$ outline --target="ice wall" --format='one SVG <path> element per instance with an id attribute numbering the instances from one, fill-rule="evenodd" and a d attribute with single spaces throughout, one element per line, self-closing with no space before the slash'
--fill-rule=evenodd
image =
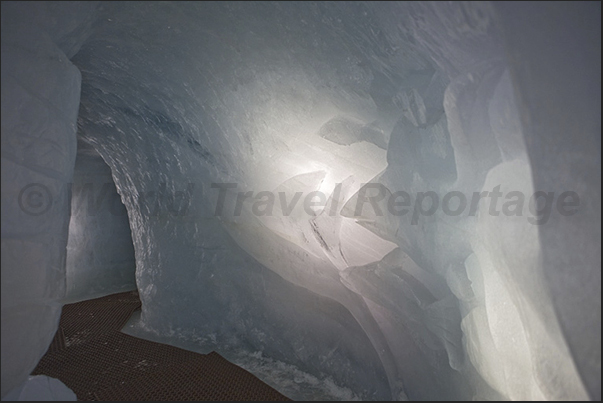
<path id="1" fill-rule="evenodd" d="M 23 382 L 45 352 L 57 328 L 62 299 L 65 293 L 65 261 L 70 204 L 68 185 L 72 180 L 76 149 L 76 120 L 79 106 L 81 74 L 69 60 L 80 48 L 92 23 L 95 3 L 68 4 L 63 2 L 50 3 L 2 2 L 2 262 L 2 395 Z"/>
<path id="2" fill-rule="evenodd" d="M 2 28 L 2 250 L 2 396 L 26 379 L 46 350 L 57 328 L 61 305 L 58 301 L 65 294 L 65 252 L 70 201 L 65 191 L 72 178 L 76 147 L 75 133 L 80 91 L 80 74 L 67 57 L 44 32 L 33 29 L 8 28 L 3 19 Z"/>
<path id="3" fill-rule="evenodd" d="M 95 296 L 102 296 L 136 289 L 135 270 L 136 265 L 127 212 L 115 187 L 110 168 L 92 147 L 79 141 L 71 192 L 71 210 L 67 248 L 66 265 L 66 297 L 71 300 L 81 298 L 89 299 Z"/>
<path id="4" fill-rule="evenodd" d="M 578 370 L 593 400 L 601 400 L 601 319 L 601 184 L 600 177 L 601 155 L 601 69 L 600 4 L 590 4 L 574 9 L 565 4 L 551 4 L 538 12 L 533 6 L 523 9 L 506 4 L 498 9 L 505 28 L 506 39 L 514 61 L 513 69 L 528 153 L 531 161 L 535 188 L 559 193 L 569 189 L 577 190 L 580 198 L 580 212 L 567 218 L 554 209 L 547 224 L 539 227 L 544 273 L 547 286 L 551 289 L 552 303 Z M 540 35 L 542 31 L 550 31 L 552 35 Z M 534 41 L 525 41 L 523 37 L 534 37 Z M 519 60 L 530 60 L 527 64 L 521 64 Z M 564 21 L 559 26 L 555 21 Z"/>
<path id="5" fill-rule="evenodd" d="M 72 61 L 83 72 L 78 132 L 110 166 L 115 185 L 128 211 L 136 260 L 136 282 L 144 305 L 139 327 L 158 336 L 195 341 L 201 349 L 266 356 L 322 378 L 328 376 L 366 399 L 579 399 L 600 396 L 600 189 L 590 178 L 597 178 L 597 102 L 600 103 L 600 58 L 597 71 L 596 44 L 583 51 L 571 39 L 540 43 L 537 34 L 522 36 L 539 22 L 549 31 L 558 29 L 564 9 L 547 6 L 518 21 L 511 17 L 522 6 L 495 8 L 490 3 L 139 3 L 99 4 L 93 26 L 87 19 L 71 31 L 87 39 Z M 571 189 L 586 201 L 581 219 L 572 222 L 551 215 L 552 226 L 534 224 L 528 202 L 514 211 L 522 215 L 498 216 L 490 211 L 490 198 L 472 203 L 460 215 L 439 208 L 428 214 L 390 215 L 389 198 L 401 190 L 417 203 L 420 192 L 442 201 L 451 191 L 469 196 L 495 191 L 529 194 L 548 186 L 558 194 Z M 556 130 L 557 143 L 566 145 L 550 148 L 543 144 L 550 114 L 573 122 L 559 105 L 551 109 L 545 100 L 561 96 L 543 90 L 572 75 L 569 67 L 542 76 L 542 83 L 532 78 L 551 67 L 545 62 L 552 54 L 532 52 L 525 42 L 556 52 L 557 47 L 572 48 L 584 77 L 598 77 L 599 98 L 587 84 L 577 86 L 590 96 L 588 109 L 579 100 L 582 93 L 569 84 L 563 87 L 585 126 L 564 126 L 576 134 L 577 141 Z M 304 208 L 305 196 L 319 190 L 325 194 L 323 213 Z M 580 269 L 575 277 L 559 265 L 569 255 Z M 357 209 L 358 203 L 376 192 L 378 201 Z M 570 315 L 590 303 L 592 315 Z M 569 163 L 587 156 L 582 169 Z M 578 36 L 592 36 L 588 23 Z M 561 157 L 562 168 L 549 165 Z M 573 9 L 577 16 L 593 10 Z"/>

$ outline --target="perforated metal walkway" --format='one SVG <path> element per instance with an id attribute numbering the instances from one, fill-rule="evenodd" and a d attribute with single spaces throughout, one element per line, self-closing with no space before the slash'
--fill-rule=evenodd
<path id="1" fill-rule="evenodd" d="M 290 400 L 248 372 L 226 360 L 215 352 L 205 355 L 162 344 L 141 339 L 121 333 L 121 329 L 134 311 L 140 308 L 140 302 L 136 292 L 128 292 L 63 306 L 59 329 L 47 352 L 33 372 L 33 375 L 45 375 L 59 379 L 75 392 L 79 400 L 133 401 L 150 400 L 239 400 Z"/>

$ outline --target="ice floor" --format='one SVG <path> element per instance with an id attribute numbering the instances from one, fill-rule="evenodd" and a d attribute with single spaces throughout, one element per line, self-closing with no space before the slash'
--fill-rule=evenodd
<path id="1" fill-rule="evenodd" d="M 333 379 L 323 374 L 321 378 L 302 371 L 293 365 L 266 357 L 259 351 L 251 352 L 240 350 L 230 351 L 221 349 L 212 335 L 192 337 L 180 336 L 176 334 L 172 336 L 160 336 L 145 330 L 140 318 L 140 312 L 135 312 L 127 323 L 122 329 L 123 333 L 155 342 L 168 344 L 191 351 L 204 354 L 218 349 L 220 354 L 231 362 L 248 371 L 292 400 L 301 401 L 356 401 L 370 398 L 370 396 L 358 396 L 348 388 L 336 384 Z"/>

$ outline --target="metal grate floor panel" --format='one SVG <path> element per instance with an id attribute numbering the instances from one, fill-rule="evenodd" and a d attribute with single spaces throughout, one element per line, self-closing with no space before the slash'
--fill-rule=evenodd
<path id="1" fill-rule="evenodd" d="M 248 372 L 228 361 L 215 352 L 205 355 L 162 344 L 141 339 L 121 333 L 121 329 L 134 311 L 140 307 L 140 302 L 136 293 L 129 292 L 63 306 L 59 329 L 47 352 L 33 372 L 33 375 L 45 375 L 59 379 L 74 391 L 79 400 L 102 400 L 113 401 L 136 400 L 290 400 Z"/>

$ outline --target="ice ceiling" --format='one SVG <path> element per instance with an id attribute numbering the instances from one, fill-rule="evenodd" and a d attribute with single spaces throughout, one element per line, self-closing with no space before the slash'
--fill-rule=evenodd
<path id="1" fill-rule="evenodd" d="M 36 3 L 2 2 L 2 395 L 23 381 L 45 351 L 56 330 L 65 290 L 65 255 L 70 217 L 70 198 L 64 186 L 73 182 L 77 138 L 92 147 L 106 162 L 128 214 L 136 260 L 136 283 L 144 307 L 139 326 L 150 334 L 194 341 L 208 350 L 245 351 L 274 359 L 349 389 L 365 399 L 600 399 L 600 5 L 536 5 L 447 2 L 377 3 L 212 3 L 198 2 L 101 3 L 72 2 Z M 489 196 L 499 191 L 504 195 L 554 192 L 557 207 L 537 226 L 527 201 L 511 214 L 492 212 Z M 452 193 L 468 195 L 470 207 L 458 214 L 444 208 L 392 214 L 391 197 L 402 190 L 410 195 L 410 206 L 427 193 L 443 201 Z M 580 197 L 576 215 L 560 214 L 558 196 L 568 190 Z M 94 226 L 68 236 L 107 239 L 109 230 Z M 27 211 L 28 203 L 37 208 L 44 193 L 53 199 L 48 211 Z M 43 186 L 31 199 L 22 199 L 27 185 Z M 91 277 L 108 268 L 91 262 Z M 369 194 L 363 184 L 371 182 L 382 195 Z M 486 193 L 473 204 L 471 195 Z"/>

